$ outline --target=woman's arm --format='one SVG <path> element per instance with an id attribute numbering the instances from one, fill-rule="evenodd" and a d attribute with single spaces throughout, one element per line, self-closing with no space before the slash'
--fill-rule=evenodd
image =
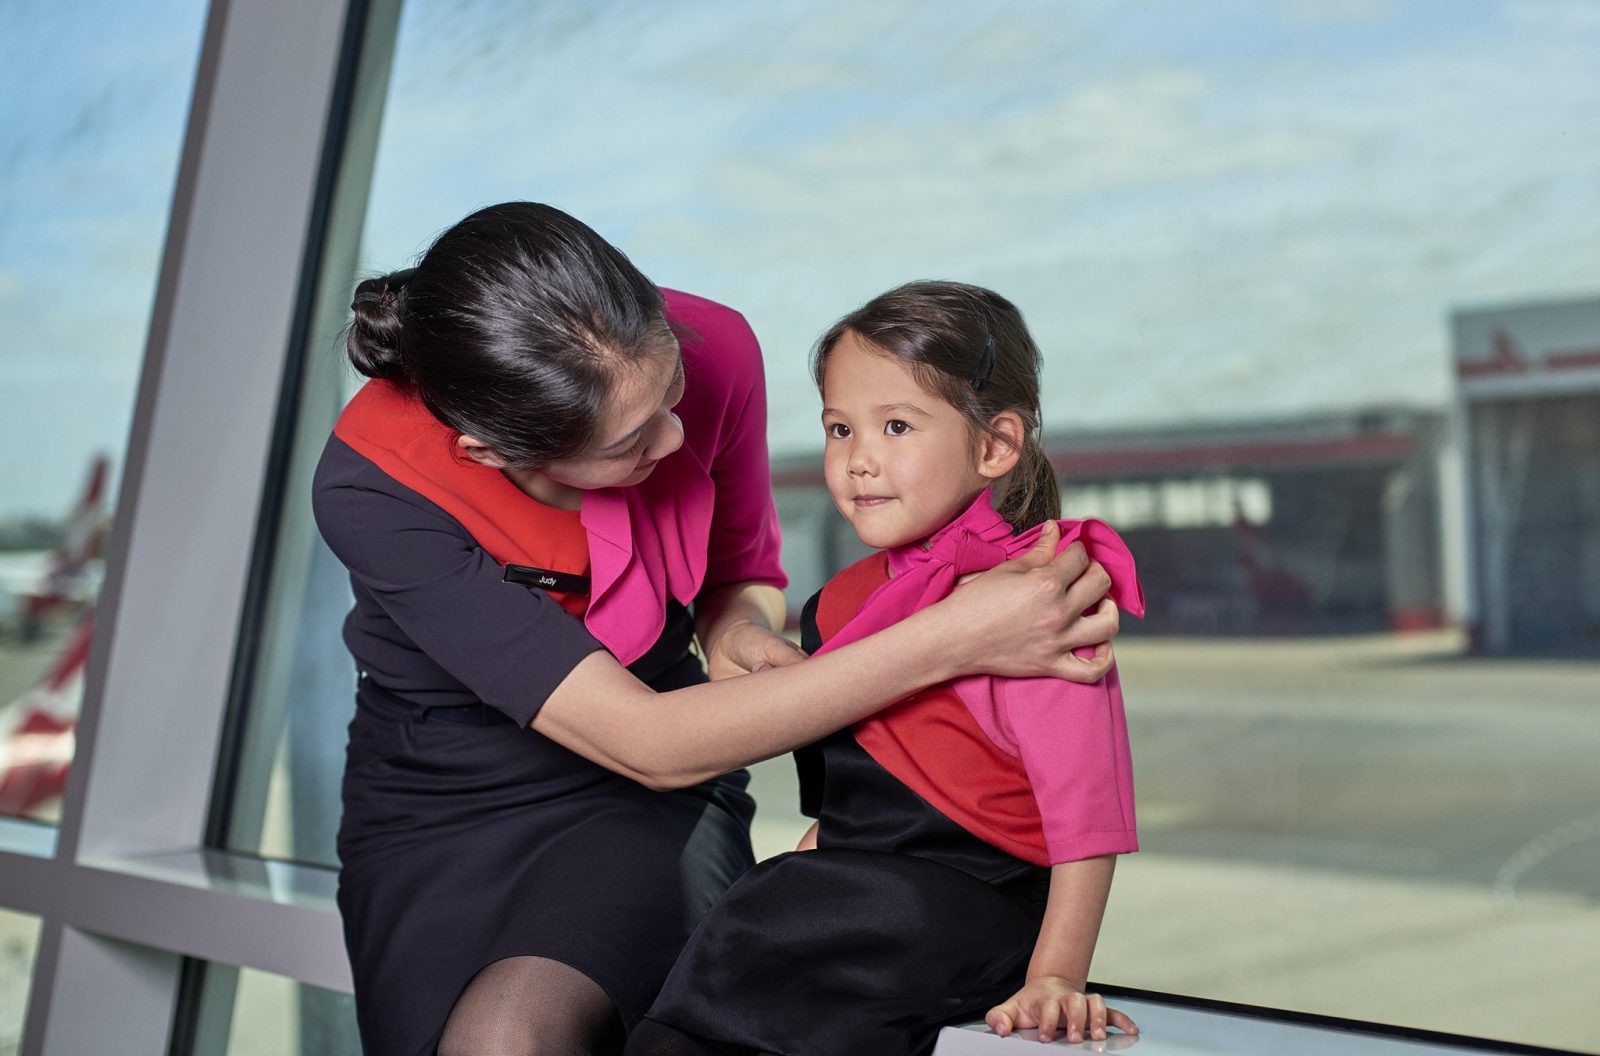
<path id="1" fill-rule="evenodd" d="M 986 1023 L 1002 1037 L 1019 1028 L 1038 1027 L 1040 1041 L 1050 1042 L 1058 1028 L 1064 1029 L 1068 1042 L 1076 1045 L 1086 1038 L 1105 1039 L 1107 1025 L 1135 1035 L 1139 1029 L 1123 1012 L 1107 1008 L 1101 995 L 1086 993 L 1087 979 L 1117 858 L 1108 855 L 1053 865 L 1044 921 L 1027 970 L 1027 981 L 1021 990 L 986 1015 Z"/>
<path id="2" fill-rule="evenodd" d="M 394 626 L 373 618 L 351 646 L 359 664 L 413 668 L 431 678 L 413 651 L 460 683 L 451 693 L 484 702 L 600 764 L 659 788 L 685 785 L 814 740 L 929 684 L 969 671 L 1024 676 L 1044 674 L 1092 683 L 1111 666 L 1109 645 L 1089 662 L 1071 655 L 1073 648 L 1110 641 L 1117 629 L 1116 609 L 1083 616 L 1107 591 L 1110 578 L 1076 546 L 1047 562 L 1059 537 L 1047 534 L 1030 554 L 985 573 L 947 598 L 885 633 L 811 662 L 657 696 L 625 670 L 545 592 L 503 582 L 502 569 L 448 516 L 352 455 L 342 461 L 325 454 L 314 495 L 318 524 L 367 604 L 375 604 Z"/>
<path id="3" fill-rule="evenodd" d="M 1118 622 L 1114 605 L 1084 616 L 1110 586 L 1103 569 L 1090 563 L 1081 547 L 1069 547 L 1051 561 L 1058 537 L 1048 531 L 1032 552 L 980 576 L 948 598 L 875 635 L 806 662 L 656 695 L 607 654 L 594 652 L 578 664 L 554 690 L 531 721 L 532 728 L 594 762 L 656 789 L 684 787 L 797 747 L 858 720 L 919 689 L 971 672 L 1095 681 L 1111 666 L 1109 644 L 1103 644 L 1091 660 L 1073 656 L 1074 647 L 1110 642 Z"/>

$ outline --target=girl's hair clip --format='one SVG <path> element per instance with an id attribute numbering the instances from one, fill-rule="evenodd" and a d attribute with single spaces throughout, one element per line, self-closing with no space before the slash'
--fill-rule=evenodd
<path id="1" fill-rule="evenodd" d="M 986 388 L 990 380 L 997 361 L 995 338 L 991 335 L 986 338 L 982 348 L 977 366 L 970 379 L 970 383 L 974 391 L 981 392 Z"/>

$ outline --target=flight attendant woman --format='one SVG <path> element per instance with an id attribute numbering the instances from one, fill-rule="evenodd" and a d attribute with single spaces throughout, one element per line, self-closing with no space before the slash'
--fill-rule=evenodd
<path id="1" fill-rule="evenodd" d="M 1109 644 L 1085 662 L 1072 649 L 1109 641 L 1118 626 L 1105 572 L 1073 548 L 1052 559 L 1053 541 L 884 632 L 807 663 L 781 635 L 783 577 L 765 445 L 765 397 L 759 348 L 739 314 L 699 297 L 658 289 L 590 228 L 549 206 L 511 202 L 475 212 L 440 236 L 414 268 L 360 284 L 348 344 L 354 366 L 370 379 L 340 417 L 315 474 L 314 509 L 324 539 L 349 570 L 356 601 L 343 632 L 361 674 L 343 784 L 340 897 L 364 1047 L 373 1056 L 608 1052 L 643 1014 L 699 916 L 751 863 L 745 765 L 816 740 L 920 688 L 971 672 L 1095 681 L 1110 663 Z M 707 658 L 713 682 L 688 647 L 697 636 Z"/>

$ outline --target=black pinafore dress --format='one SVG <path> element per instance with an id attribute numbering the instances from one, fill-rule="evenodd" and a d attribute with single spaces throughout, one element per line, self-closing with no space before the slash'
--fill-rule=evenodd
<path id="1" fill-rule="evenodd" d="M 628 1056 L 699 1056 L 768 1053 L 790 1056 L 897 1056 L 930 1052 L 941 1026 L 975 1020 L 1021 987 L 1043 917 L 1050 871 L 995 848 L 949 820 L 875 761 L 845 729 L 797 753 L 804 812 L 821 818 L 817 850 L 784 854 L 761 863 L 739 880 L 704 918 L 628 1047 Z M 815 620 L 819 595 L 806 604 L 802 646 L 813 653 L 824 641 Z"/>

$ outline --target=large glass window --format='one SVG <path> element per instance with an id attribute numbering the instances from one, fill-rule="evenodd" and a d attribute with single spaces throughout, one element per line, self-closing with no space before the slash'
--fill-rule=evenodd
<path id="1" fill-rule="evenodd" d="M 64 4 L 21 0 L 0 6 L 0 283 L 0 575 L 0 814 L 53 821 L 73 753 L 75 724 L 106 535 L 144 346 L 205 6 L 200 0 L 169 0 L 137 6 L 92 0 Z"/>
<path id="2" fill-rule="evenodd" d="M 435 233 L 480 204 L 516 197 L 549 201 L 592 223 L 659 282 L 733 304 L 752 321 L 766 355 L 794 608 L 856 549 L 817 489 L 818 428 L 805 351 L 835 316 L 912 277 L 945 276 L 990 285 L 1020 305 L 1046 355 L 1045 426 L 1071 514 L 1103 516 L 1122 529 L 1139 558 L 1152 613 L 1119 644 L 1135 750 L 1143 851 L 1121 863 L 1094 975 L 1132 987 L 1597 1052 L 1600 841 L 1591 762 L 1600 746 L 1594 696 L 1600 569 L 1594 382 L 1578 353 L 1600 346 L 1600 323 L 1584 311 L 1600 254 L 1600 139 L 1585 133 L 1600 102 L 1600 21 L 1589 4 L 1518 0 L 1449 7 L 1419 0 L 1308 0 L 1287 4 L 717 4 L 460 4 L 409 0 L 401 14 L 362 213 L 333 232 L 344 275 L 327 276 L 289 481 L 301 483 L 352 383 L 334 364 L 337 321 L 358 271 L 404 267 Z M 354 681 L 337 632 L 348 598 L 340 569 L 313 538 L 303 486 L 288 491 L 230 843 L 241 849 L 331 863 L 340 739 Z M 1481 363 L 1553 363 L 1543 389 L 1474 390 Z M 1559 616 L 1512 590 L 1521 568 L 1561 585 Z M 1577 303 L 1556 329 L 1528 322 L 1520 307 Z M 764 817 L 792 810 L 773 768 Z M 1558 402 L 1502 415 L 1489 405 L 1536 396 Z M 792 813 L 764 849 L 783 847 Z"/>

